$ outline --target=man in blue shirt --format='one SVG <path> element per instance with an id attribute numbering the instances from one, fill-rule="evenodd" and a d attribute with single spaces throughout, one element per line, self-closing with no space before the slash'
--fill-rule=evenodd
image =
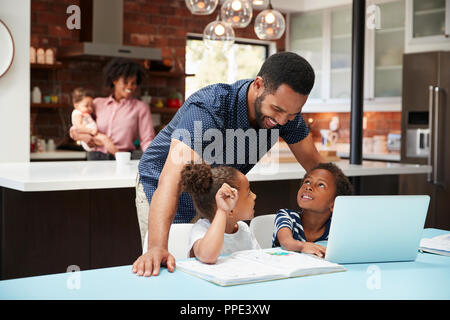
<path id="1" fill-rule="evenodd" d="M 158 275 L 161 264 L 166 265 L 171 273 L 175 268 L 175 259 L 167 250 L 168 236 L 171 223 L 189 223 L 196 214 L 190 196 L 180 189 L 180 172 L 188 161 L 204 161 L 212 165 L 225 164 L 230 165 L 246 174 L 256 163 L 278 140 L 278 135 L 287 142 L 291 150 L 301 165 L 308 170 L 323 160 L 315 147 L 308 129 L 301 115 L 301 110 L 306 101 L 314 83 L 314 72 L 310 64 L 296 53 L 282 52 L 273 55 L 266 60 L 255 79 L 238 81 L 232 84 L 217 84 L 208 86 L 191 95 L 185 102 L 169 124 L 157 135 L 140 160 L 136 202 L 142 238 L 148 230 L 148 251 L 138 258 L 133 265 L 133 272 L 143 276 Z"/>

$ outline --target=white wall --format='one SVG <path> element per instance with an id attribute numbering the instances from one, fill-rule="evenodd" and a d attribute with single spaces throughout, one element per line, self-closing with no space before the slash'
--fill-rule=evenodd
<path id="1" fill-rule="evenodd" d="M 352 0 L 272 0 L 272 4 L 273 8 L 279 10 L 283 12 L 301 12 L 321 9 L 339 6 L 352 4 Z"/>
<path id="2" fill-rule="evenodd" d="M 29 151 L 30 147 L 30 71 L 29 58 L 30 36 L 30 0 L 11 1 L 0 0 L 0 18 L 9 28 L 14 40 L 15 50 L 15 54 L 13 62 L 9 70 L 4 76 L 0 78 L 0 162 L 28 162 L 30 157 Z"/>

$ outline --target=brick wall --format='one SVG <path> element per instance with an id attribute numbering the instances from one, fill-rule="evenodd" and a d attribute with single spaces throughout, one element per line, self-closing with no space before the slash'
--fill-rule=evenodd
<path id="1" fill-rule="evenodd" d="M 187 32 L 202 34 L 205 26 L 216 18 L 217 11 L 213 14 L 206 16 L 192 15 L 186 6 L 184 0 L 124 0 L 123 44 L 128 45 L 161 48 L 163 56 L 177 58 L 184 67 L 186 36 Z M 58 49 L 78 42 L 79 36 L 79 30 L 68 30 L 66 26 L 66 8 L 72 4 L 79 5 L 79 0 L 31 0 L 31 45 L 36 47 L 55 48 L 58 61 Z M 54 93 L 59 94 L 63 102 L 69 102 L 69 94 L 77 85 L 92 89 L 99 96 L 107 95 L 109 91 L 102 87 L 102 70 L 107 61 L 85 61 L 78 59 L 63 60 L 65 67 L 54 75 L 38 70 L 31 71 L 31 88 L 36 85 L 40 86 L 43 96 Z M 39 135 L 45 138 L 56 138 L 57 142 L 70 141 L 65 129 L 70 123 L 71 107 L 63 110 L 57 110 L 31 109 L 32 134 Z M 174 89 L 184 93 L 184 79 L 162 78 L 154 78 L 145 80 L 141 87 L 141 92 L 148 90 L 151 96 L 164 96 Z M 235 29 L 236 37 L 256 39 L 252 22 L 246 29 Z M 276 42 L 278 51 L 284 51 L 284 36 Z M 61 116 L 65 122 L 65 127 L 62 123 Z M 258 12 L 253 12 L 255 17 Z"/>
<path id="2" fill-rule="evenodd" d="M 336 116 L 339 118 L 338 141 L 340 143 L 349 143 L 350 139 L 350 113 L 305 113 L 303 116 L 304 120 L 308 122 L 309 118 L 313 120 L 311 127 L 312 134 L 315 142 L 320 142 L 321 140 L 320 129 L 329 129 L 329 124 L 332 118 Z M 386 135 L 390 132 L 400 132 L 401 128 L 401 112 L 364 112 L 364 118 L 366 118 L 366 126 L 363 132 L 363 137 L 372 137 L 376 135 Z"/>

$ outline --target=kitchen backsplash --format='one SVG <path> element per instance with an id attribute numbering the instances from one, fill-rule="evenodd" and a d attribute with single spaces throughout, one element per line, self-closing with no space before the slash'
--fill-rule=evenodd
<path id="1" fill-rule="evenodd" d="M 339 127 L 337 131 L 338 135 L 338 143 L 350 143 L 350 113 L 305 113 L 303 116 L 304 120 L 308 123 L 312 132 L 314 141 L 319 143 L 321 139 L 320 129 L 329 129 L 330 121 L 335 117 L 339 118 Z M 376 135 L 386 135 L 389 133 L 400 133 L 401 127 L 401 112 L 364 112 L 364 126 L 363 137 L 372 137 Z"/>

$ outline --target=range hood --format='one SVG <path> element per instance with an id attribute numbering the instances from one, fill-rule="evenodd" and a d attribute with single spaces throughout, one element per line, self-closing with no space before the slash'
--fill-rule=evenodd
<path id="1" fill-rule="evenodd" d="M 99 58 L 106 57 L 123 57 L 135 59 L 161 60 L 161 49 L 157 48 L 153 48 L 130 46 L 123 45 L 123 0 L 80 0 L 81 18 L 80 43 L 75 45 L 63 47 L 59 50 L 59 56 L 65 57 Z"/>

